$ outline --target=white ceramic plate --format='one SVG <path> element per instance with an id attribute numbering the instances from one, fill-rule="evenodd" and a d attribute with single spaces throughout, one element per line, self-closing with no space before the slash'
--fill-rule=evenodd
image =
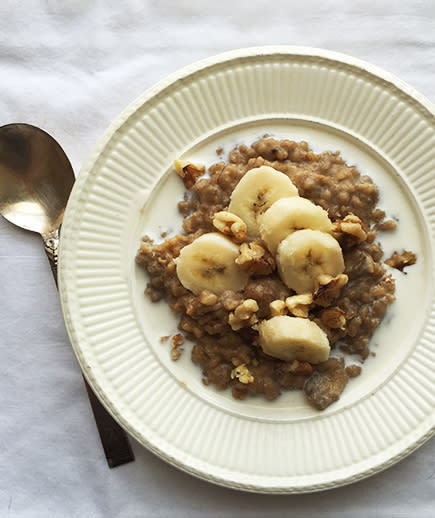
<path id="1" fill-rule="evenodd" d="M 412 452 L 433 434 L 435 421 L 435 325 L 433 248 L 435 233 L 435 113 L 432 105 L 406 84 L 375 67 L 346 56 L 313 49 L 286 47 L 265 47 L 230 52 L 187 67 L 164 80 L 137 99 L 111 124 L 88 158 L 73 189 L 64 220 L 60 256 L 60 293 L 67 329 L 80 365 L 94 390 L 117 420 L 143 445 L 177 467 L 215 483 L 251 491 L 278 493 L 308 492 L 346 484 L 378 472 Z M 192 364 L 189 351 L 178 362 L 170 362 L 168 347 L 158 339 L 176 331 L 176 320 L 165 303 L 151 304 L 143 294 L 147 277 L 133 262 L 142 235 L 177 231 L 181 222 L 175 204 L 184 194 L 181 183 L 172 170 L 172 161 L 181 156 L 211 164 L 217 160 L 215 149 L 223 146 L 226 152 L 239 143 L 250 143 L 266 132 L 275 136 L 307 141 L 315 151 L 340 149 L 345 160 L 372 177 L 381 189 L 380 206 L 398 220 L 399 230 L 381 239 L 386 253 L 405 248 L 418 253 L 418 262 L 406 275 L 394 270 L 397 286 L 397 299 L 371 342 L 376 355 L 365 363 L 362 376 L 351 381 L 339 401 L 321 413 L 308 406 L 300 393 L 286 393 L 271 403 L 257 397 L 241 402 L 202 384 L 200 369 Z"/>

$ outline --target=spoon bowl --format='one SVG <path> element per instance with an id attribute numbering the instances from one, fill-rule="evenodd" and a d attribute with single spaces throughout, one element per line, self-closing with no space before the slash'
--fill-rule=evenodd
<path id="1" fill-rule="evenodd" d="M 40 128 L 27 124 L 8 124 L 0 128 L 0 214 L 14 224 L 25 229 L 40 233 L 45 240 L 58 229 L 61 223 L 68 198 L 75 180 L 73 169 L 64 151 L 54 138 Z"/>

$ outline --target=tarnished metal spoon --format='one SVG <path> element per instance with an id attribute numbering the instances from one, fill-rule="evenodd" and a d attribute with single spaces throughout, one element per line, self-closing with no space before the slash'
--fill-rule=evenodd
<path id="1" fill-rule="evenodd" d="M 0 127 L 0 214 L 14 224 L 25 229 L 39 233 L 42 237 L 55 280 L 57 285 L 57 271 L 59 232 L 69 195 L 75 180 L 73 169 L 63 150 L 56 140 L 40 128 L 28 124 L 16 123 Z M 95 395 L 85 380 L 87 390 L 109 467 L 113 467 L 134 460 L 128 437 L 124 431 L 107 411 Z"/>

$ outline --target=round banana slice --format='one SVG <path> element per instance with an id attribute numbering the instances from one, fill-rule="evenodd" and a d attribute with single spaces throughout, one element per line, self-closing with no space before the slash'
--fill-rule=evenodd
<path id="1" fill-rule="evenodd" d="M 313 293 L 317 288 L 319 277 L 326 274 L 334 277 L 344 272 L 344 262 L 341 248 L 338 242 L 329 234 L 317 230 L 305 229 L 296 231 L 283 240 L 278 246 L 276 259 L 279 275 L 284 283 L 299 294 L 309 292 Z"/>
<path id="2" fill-rule="evenodd" d="M 228 211 L 237 215 L 246 223 L 247 227 L 248 237 L 257 237 L 259 233 L 257 217 L 262 214 L 276 201 L 281 198 L 286 197 L 298 196 L 298 190 L 291 181 L 285 174 L 274 169 L 268 166 L 262 166 L 250 170 L 243 176 L 235 188 L 232 193 Z"/>
<path id="3" fill-rule="evenodd" d="M 327 360 L 329 356 L 330 350 L 329 342 L 326 333 L 314 322 L 308 319 L 288 316 L 277 316 L 268 320 L 264 320 L 258 325 L 259 337 L 259 343 L 265 353 L 276 358 L 286 361 L 299 360 L 315 364 L 323 362 Z"/>
<path id="4" fill-rule="evenodd" d="M 273 203 L 269 209 L 264 214 L 259 217 L 259 229 L 261 238 L 265 243 L 272 254 L 275 254 L 279 243 L 290 234 L 298 230 L 307 228 L 324 232 L 332 232 L 333 226 L 327 213 L 324 209 L 305 198 L 292 196 L 294 197 L 280 199 Z"/>
<path id="5" fill-rule="evenodd" d="M 236 291 L 242 290 L 246 285 L 249 277 L 248 273 L 239 268 L 235 261 L 239 254 L 239 246 L 218 232 L 204 234 L 182 249 L 179 256 L 176 260 L 176 269 L 178 278 L 183 286 L 196 294 L 206 289 L 211 291 L 218 295 L 229 289 Z"/>

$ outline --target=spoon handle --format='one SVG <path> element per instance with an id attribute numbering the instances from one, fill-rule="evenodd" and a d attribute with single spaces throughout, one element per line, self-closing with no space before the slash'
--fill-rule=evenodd
<path id="1" fill-rule="evenodd" d="M 126 433 L 106 409 L 94 393 L 85 378 L 83 377 L 92 410 L 108 464 L 111 468 L 130 462 L 134 460 L 134 455 Z M 44 246 L 57 287 L 58 252 L 60 232 L 60 228 L 48 233 L 43 235 Z"/>
<path id="2" fill-rule="evenodd" d="M 58 251 L 60 235 L 60 227 L 42 236 L 43 238 L 45 251 L 49 261 L 55 282 L 57 288 L 58 282 L 57 283 L 58 258 Z"/>

